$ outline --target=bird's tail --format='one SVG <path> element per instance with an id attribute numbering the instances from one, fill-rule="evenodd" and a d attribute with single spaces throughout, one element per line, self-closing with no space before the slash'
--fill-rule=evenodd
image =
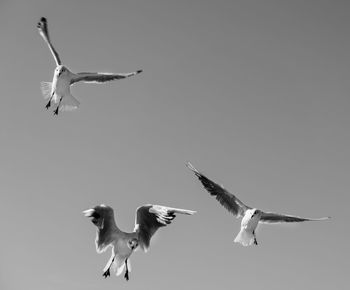
<path id="1" fill-rule="evenodd" d="M 112 269 L 116 274 L 118 276 L 122 273 L 125 267 L 125 257 L 122 257 L 117 254 L 115 257 L 114 261 L 112 265 Z M 130 264 L 128 259 L 128 266 L 130 272 L 131 270 Z"/>
<path id="2" fill-rule="evenodd" d="M 235 243 L 239 243 L 243 245 L 244 246 L 249 246 L 253 244 L 255 239 L 255 238 L 252 232 L 249 232 L 242 228 L 236 237 L 234 241 Z"/>
<path id="3" fill-rule="evenodd" d="M 78 108 L 80 104 L 80 102 L 74 97 L 70 94 L 66 94 L 62 99 L 59 109 L 61 111 L 72 111 Z"/>
<path id="4" fill-rule="evenodd" d="M 45 81 L 41 82 L 41 91 L 44 98 L 45 99 L 49 99 L 51 96 L 52 86 L 52 82 L 43 82 Z"/>

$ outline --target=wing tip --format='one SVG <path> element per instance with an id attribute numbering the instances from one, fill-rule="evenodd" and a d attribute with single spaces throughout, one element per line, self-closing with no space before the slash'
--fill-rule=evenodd
<path id="1" fill-rule="evenodd" d="M 331 216 L 326 216 L 328 217 L 323 217 L 316 220 L 318 220 L 322 221 L 323 220 L 328 220 L 332 218 Z"/>
<path id="2" fill-rule="evenodd" d="M 86 217 L 91 217 L 92 213 L 93 215 L 94 209 L 88 209 L 83 211 L 82 210 L 82 214 Z"/>
<path id="3" fill-rule="evenodd" d="M 138 70 L 137 69 L 136 74 L 138 74 L 143 72 L 143 69 L 139 69 L 141 70 Z"/>
<path id="4" fill-rule="evenodd" d="M 184 212 L 183 213 L 188 215 L 192 215 L 196 213 L 197 213 L 197 211 L 189 210 L 184 210 Z"/>
<path id="5" fill-rule="evenodd" d="M 325 217 L 317 218 L 310 218 L 304 220 L 306 221 L 322 221 L 331 219 L 331 217 L 329 216 Z"/>
<path id="6" fill-rule="evenodd" d="M 188 168 L 192 171 L 196 173 L 199 173 L 199 171 L 194 167 L 190 161 L 186 161 L 186 163 L 185 163 Z"/>

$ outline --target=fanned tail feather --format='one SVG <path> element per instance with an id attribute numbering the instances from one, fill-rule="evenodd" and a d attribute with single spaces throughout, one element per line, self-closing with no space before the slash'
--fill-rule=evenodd
<path id="1" fill-rule="evenodd" d="M 114 261 L 112 265 L 112 269 L 116 274 L 116 276 L 119 276 L 123 271 L 125 267 L 125 261 L 126 259 L 121 257 L 117 255 L 116 254 Z M 128 262 L 128 266 L 129 268 L 129 264 Z M 129 270 L 130 272 L 130 269 Z"/>
<path id="2" fill-rule="evenodd" d="M 44 97 L 44 99 L 49 99 L 51 96 L 52 86 L 52 82 L 43 82 L 45 81 L 41 82 L 41 90 L 42 94 Z"/>
<path id="3" fill-rule="evenodd" d="M 255 239 L 253 233 L 248 232 L 244 229 L 241 229 L 237 236 L 236 237 L 234 241 L 235 243 L 239 243 L 243 245 L 244 246 L 249 246 L 253 244 Z"/>
<path id="4" fill-rule="evenodd" d="M 64 96 L 61 102 L 59 109 L 61 111 L 72 111 L 78 108 L 80 104 L 80 102 L 70 94 Z"/>

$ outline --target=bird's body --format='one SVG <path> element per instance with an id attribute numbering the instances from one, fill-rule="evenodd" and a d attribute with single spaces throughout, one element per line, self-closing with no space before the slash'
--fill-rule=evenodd
<path id="1" fill-rule="evenodd" d="M 240 243 L 245 246 L 252 245 L 253 243 L 257 245 L 257 243 L 255 235 L 255 231 L 258 225 L 261 215 L 261 211 L 260 211 L 256 209 L 247 209 L 241 221 L 241 227 L 240 231 L 236 237 L 234 241 L 238 243 Z"/>
<path id="2" fill-rule="evenodd" d="M 192 164 L 188 162 L 187 167 L 194 172 L 205 188 L 211 195 L 215 196 L 218 201 L 229 211 L 238 218 L 242 218 L 240 231 L 233 242 L 242 244 L 244 246 L 249 246 L 253 244 L 258 245 L 256 238 L 255 231 L 259 223 L 274 223 L 316 221 L 330 219 L 327 217 L 316 219 L 304 218 L 295 216 L 266 212 L 260 210 L 246 205 L 233 194 L 229 192 L 219 185 L 208 178 L 196 169 Z"/>
<path id="3" fill-rule="evenodd" d="M 83 212 L 85 216 L 92 218 L 92 223 L 96 224 L 97 230 L 95 242 L 97 252 L 100 253 L 105 251 L 112 246 L 112 254 L 103 271 L 103 277 L 109 277 L 111 267 L 119 276 L 126 267 L 124 278 L 129 279 L 128 273 L 130 270 L 129 256 L 139 247 L 146 251 L 149 247 L 151 238 L 158 229 L 171 223 L 177 213 L 191 215 L 196 212 L 193 211 L 156 205 L 147 205 L 141 206 L 136 210 L 135 227 L 133 232 L 125 232 L 119 229 L 115 222 L 113 209 L 105 205 L 100 205 Z"/>
<path id="4" fill-rule="evenodd" d="M 52 99 L 56 104 L 59 102 L 60 98 L 65 96 L 70 95 L 70 82 L 74 75 L 64 66 L 61 65 L 56 68 L 53 79 L 52 83 L 51 96 L 53 96 Z"/>
<path id="5" fill-rule="evenodd" d="M 73 73 L 70 72 L 65 66 L 61 65 L 60 65 L 56 67 L 53 78 L 52 85 L 52 89 L 51 94 L 57 94 L 57 96 L 61 96 L 71 92 L 70 91 L 70 84 L 71 80 L 73 77 Z"/>
<path id="6" fill-rule="evenodd" d="M 128 260 L 134 250 L 136 250 L 138 246 L 138 237 L 137 233 L 127 233 L 117 229 L 111 234 L 111 240 L 110 245 L 112 248 L 112 253 L 109 261 L 106 265 L 103 271 L 103 276 L 106 277 L 110 275 L 109 269 L 113 266 L 113 269 L 116 273 L 116 275 L 120 275 L 124 269 L 127 264 L 127 261 L 129 261 L 129 267 L 128 271 L 130 271 L 130 261 Z M 128 274 L 126 274 L 126 278 L 128 279 Z"/>
<path id="7" fill-rule="evenodd" d="M 259 211 L 256 209 L 248 209 L 242 219 L 241 223 L 241 227 L 246 230 L 248 231 L 252 231 L 253 232 L 256 228 L 259 222 L 261 216 L 261 212 L 257 212 Z"/>
<path id="8" fill-rule="evenodd" d="M 56 106 L 54 113 L 57 115 L 59 111 L 65 111 L 77 109 L 80 103 L 77 99 L 73 97 L 70 91 L 70 86 L 81 81 L 89 83 L 103 83 L 108 81 L 117 80 L 133 76 L 142 72 L 141 70 L 129 73 L 106 73 L 92 72 L 72 73 L 67 67 L 63 65 L 57 52 L 51 42 L 48 31 L 46 18 L 42 17 L 37 26 L 40 34 L 48 45 L 51 52 L 54 58 L 56 65 L 52 82 L 42 82 L 41 87 L 44 98 L 49 100 L 46 106 L 47 110 L 53 102 Z"/>

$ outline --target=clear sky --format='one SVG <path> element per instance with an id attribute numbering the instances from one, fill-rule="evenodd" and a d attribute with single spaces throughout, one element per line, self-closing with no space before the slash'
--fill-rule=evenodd
<path id="1" fill-rule="evenodd" d="M 170 1 L 158 0 L 96 1 L 0 0 L 0 85 L 1 190 L 0 288 L 4 290 L 177 289 L 329 289 L 345 289 L 348 282 L 349 261 L 350 115 L 350 74 L 350 1 L 313 0 Z M 133 230 L 135 209 L 142 204 L 151 203 L 198 210 L 195 216 L 179 216 L 172 225 L 159 231 L 148 253 L 137 252 L 131 257 L 132 269 L 130 282 L 114 276 L 105 280 L 100 276 L 110 254 L 97 255 L 94 248 L 95 228 L 80 212 L 102 202 L 114 207 L 118 226 L 125 231 Z M 333 216 L 330 221 L 281 226 L 260 226 L 257 235 L 259 246 L 246 248 L 232 242 L 241 224 L 209 195 L 185 166 L 188 160 L 211 178 L 237 194 L 242 201 L 265 210 L 310 217 Z M 75 113 L 63 113 L 56 117 L 47 111 L 40 90 L 40 81 L 51 81 L 55 65 L 49 50 L 37 31 L 36 25 L 41 16 L 47 17 L 52 41 L 65 65 L 73 71 L 130 72 L 142 68 L 143 73 L 135 77 L 102 85 L 76 84 L 71 92 L 82 104 Z"/>

